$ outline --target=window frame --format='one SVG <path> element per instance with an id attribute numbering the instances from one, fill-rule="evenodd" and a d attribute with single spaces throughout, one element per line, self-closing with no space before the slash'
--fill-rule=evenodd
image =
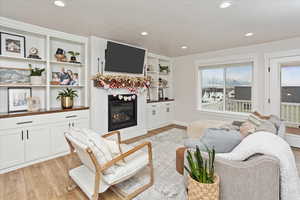
<path id="1" fill-rule="evenodd" d="M 252 75 L 251 88 L 251 111 L 257 110 L 257 101 L 258 103 L 257 95 L 258 97 L 257 91 L 257 87 L 258 77 L 254 75 L 257 74 L 257 63 L 258 57 L 255 53 L 250 55 L 243 55 L 227 57 L 217 58 L 205 60 L 199 60 L 195 62 L 196 68 L 196 77 L 197 83 L 196 81 L 197 88 L 196 86 L 197 102 L 197 111 L 203 112 L 214 113 L 227 114 L 234 115 L 247 116 L 251 113 L 235 112 L 225 110 L 225 105 L 226 103 L 224 98 L 224 105 L 222 111 L 216 110 L 206 109 L 202 108 L 202 70 L 209 69 L 215 69 L 222 68 L 224 71 L 223 77 L 224 75 L 223 93 L 226 94 L 226 68 L 230 68 L 230 65 L 248 63 L 252 63 L 252 72 L 251 77 Z"/>

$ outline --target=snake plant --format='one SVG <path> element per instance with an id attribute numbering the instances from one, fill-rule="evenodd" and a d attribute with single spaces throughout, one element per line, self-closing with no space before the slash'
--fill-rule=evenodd
<path id="1" fill-rule="evenodd" d="M 201 183 L 208 184 L 214 183 L 214 167 L 215 155 L 215 151 L 214 147 L 211 151 L 207 146 L 206 148 L 208 155 L 208 160 L 204 159 L 203 158 L 200 150 L 198 146 L 197 145 L 196 150 L 197 151 L 191 152 L 189 149 L 187 152 L 187 158 L 189 167 L 185 166 L 184 165 L 185 170 L 189 173 L 190 177 L 197 181 Z"/>

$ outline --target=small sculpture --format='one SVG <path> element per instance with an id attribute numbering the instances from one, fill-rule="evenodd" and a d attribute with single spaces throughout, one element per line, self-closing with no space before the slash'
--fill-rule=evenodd
<path id="1" fill-rule="evenodd" d="M 71 51 L 67 51 L 69 52 L 67 53 L 71 55 L 70 60 L 69 62 L 72 63 L 81 63 L 77 61 L 77 57 L 75 57 L 80 55 L 80 53 L 79 52 Z"/>

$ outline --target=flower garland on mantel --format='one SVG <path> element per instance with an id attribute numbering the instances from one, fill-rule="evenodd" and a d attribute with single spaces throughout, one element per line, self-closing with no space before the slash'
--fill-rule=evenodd
<path id="1" fill-rule="evenodd" d="M 143 92 L 145 89 L 150 87 L 150 79 L 146 77 L 136 77 L 120 75 L 106 75 L 98 73 L 91 79 L 94 81 L 94 86 L 96 87 L 103 88 L 107 90 L 116 89 L 128 89 L 129 92 L 134 93 Z"/>

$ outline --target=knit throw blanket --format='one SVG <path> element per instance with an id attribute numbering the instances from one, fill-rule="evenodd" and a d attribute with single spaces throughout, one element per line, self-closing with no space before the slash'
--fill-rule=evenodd
<path id="1" fill-rule="evenodd" d="M 266 132 L 257 132 L 251 135 L 250 135 L 243 140 L 233 151 L 229 153 L 217 154 L 217 156 L 226 159 L 230 160 L 241 161 L 246 159 L 253 155 L 259 153 L 267 155 L 273 156 L 279 159 L 280 163 L 281 189 L 281 200 L 300 200 L 300 182 L 296 166 L 294 155 L 288 143 L 282 138 L 270 133 Z"/>

